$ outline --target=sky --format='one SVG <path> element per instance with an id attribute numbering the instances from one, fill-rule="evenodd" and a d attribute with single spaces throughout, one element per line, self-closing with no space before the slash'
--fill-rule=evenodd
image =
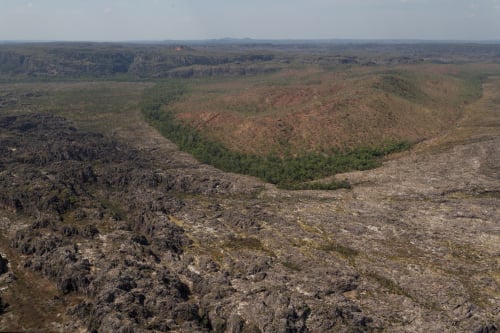
<path id="1" fill-rule="evenodd" d="M 58 0 L 0 0 L 0 40 L 46 40 L 79 41 L 182 40 L 230 38 L 278 39 L 414 39 L 437 40 L 500 40 L 500 0 L 246 0 Z"/>

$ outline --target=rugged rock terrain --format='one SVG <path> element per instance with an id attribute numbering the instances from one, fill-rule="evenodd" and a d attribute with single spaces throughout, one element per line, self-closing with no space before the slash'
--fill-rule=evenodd
<path id="1" fill-rule="evenodd" d="M 0 117 L 0 331 L 89 332 L 403 332 L 495 332 L 500 327 L 500 227 L 499 223 L 500 177 L 500 108 L 496 97 L 500 84 L 498 77 L 485 85 L 483 98 L 467 108 L 458 126 L 441 137 L 424 143 L 375 170 L 345 174 L 355 188 L 332 192 L 310 191 L 282 191 L 249 177 L 227 174 L 198 163 L 156 134 L 131 138 L 120 132 L 115 141 L 106 136 L 78 129 L 65 118 L 44 114 L 13 115 Z M 148 127 L 139 121 L 136 126 Z"/>
<path id="2" fill-rule="evenodd" d="M 266 331 L 305 330 L 311 310 L 299 292 L 286 290 L 287 268 L 258 236 L 264 222 L 278 227 L 284 220 L 272 212 L 267 212 L 262 201 L 256 198 L 260 185 L 248 181 L 241 184 L 215 171 L 191 170 L 181 165 L 154 166 L 156 159 L 146 154 L 110 141 L 99 135 L 79 132 L 63 118 L 46 115 L 36 115 L 4 117 L 0 121 L 2 128 L 2 208 L 21 221 L 14 223 L 7 215 L 3 219 L 3 226 L 17 255 L 10 261 L 14 271 L 28 269 L 48 278 L 55 284 L 58 294 L 57 301 L 65 304 L 67 295 L 82 295 L 84 299 L 69 307 L 65 315 L 81 320 L 52 324 L 44 329 L 70 330 L 85 327 L 90 331 L 129 331 L 133 329 L 199 331 L 233 329 L 260 329 Z M 333 285 L 327 289 L 333 294 L 354 288 L 357 273 L 332 268 L 341 275 L 328 277 Z M 329 316 L 329 322 L 315 324 L 321 330 L 334 326 L 365 326 L 368 320 L 361 315 L 345 319 L 340 315 Z M 13 305 L 10 315 L 2 321 L 7 329 L 25 329 L 23 320 L 13 327 L 18 309 Z M 357 307 L 341 297 L 335 308 L 343 313 L 360 312 Z M 6 296 L 12 305 L 16 294 Z"/>

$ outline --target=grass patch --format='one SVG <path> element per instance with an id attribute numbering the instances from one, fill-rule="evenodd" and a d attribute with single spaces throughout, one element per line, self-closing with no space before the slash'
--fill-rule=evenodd
<path id="1" fill-rule="evenodd" d="M 478 193 L 477 196 L 481 198 L 491 198 L 500 199 L 500 191 L 491 190 L 489 191 L 483 191 Z"/>
<path id="2" fill-rule="evenodd" d="M 374 272 L 368 272 L 367 274 L 366 272 L 366 277 L 375 281 L 383 288 L 388 290 L 390 293 L 412 298 L 405 290 L 396 283 L 389 279 L 378 274 Z"/>
<path id="3" fill-rule="evenodd" d="M 127 214 L 125 210 L 117 203 L 111 200 L 104 198 L 100 199 L 100 201 L 103 208 L 110 211 L 114 219 L 119 221 L 126 220 L 127 218 Z"/>
<path id="4" fill-rule="evenodd" d="M 384 75 L 379 82 L 375 83 L 374 87 L 383 91 L 387 93 L 393 94 L 407 100 L 414 101 L 420 101 L 426 98 L 425 94 L 417 85 L 413 80 L 407 77 L 407 75 L 390 74 L 388 75 Z"/>
<path id="5" fill-rule="evenodd" d="M 290 262 L 286 261 L 281 263 L 282 265 L 290 270 L 298 272 L 302 270 L 297 264 Z"/>
<path id="6" fill-rule="evenodd" d="M 328 243 L 323 245 L 318 249 L 328 252 L 336 252 L 348 258 L 357 256 L 359 253 L 357 250 L 349 247 L 338 244 L 336 243 L 330 242 Z"/>
<path id="7" fill-rule="evenodd" d="M 266 251 L 261 242 L 259 239 L 251 237 L 245 238 L 235 237 L 233 237 L 224 243 L 224 247 L 231 249 L 237 250 L 246 249 L 261 251 Z"/>
<path id="8" fill-rule="evenodd" d="M 483 191 L 453 191 L 442 194 L 453 199 L 469 199 L 484 198 L 499 199 L 500 197 L 500 191 L 490 190 L 487 190 Z"/>
<path id="9" fill-rule="evenodd" d="M 0 96 L 9 96 L 8 100 L 16 101 L 12 105 L 0 104 L 0 110 L 6 114 L 35 113 L 47 113 L 59 115 L 72 121 L 79 129 L 111 135 L 118 130 L 127 131 L 130 137 L 134 137 L 131 133 L 137 130 L 137 120 L 141 120 L 142 114 L 137 111 L 142 97 L 143 91 L 150 84 L 142 83 L 118 82 L 76 82 L 54 83 L 42 83 L 28 83 L 9 85 L 0 84 Z"/>

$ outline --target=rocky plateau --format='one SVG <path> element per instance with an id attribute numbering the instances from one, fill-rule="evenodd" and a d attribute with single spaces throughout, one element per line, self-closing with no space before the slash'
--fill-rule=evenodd
<path id="1" fill-rule="evenodd" d="M 63 117 L 42 113 L 0 116 L 0 331 L 41 332 L 255 332 L 498 332 L 500 323 L 500 106 L 494 97 L 500 86 L 500 78 L 491 78 L 484 86 L 483 98 L 467 107 L 459 123 L 443 135 L 421 143 L 409 151 L 390 158 L 379 169 L 338 175 L 353 183 L 353 189 L 333 191 L 285 191 L 250 177 L 225 173 L 195 161 L 142 122 L 147 137 L 108 136 L 84 130 Z M 477 110 L 483 110 L 482 118 L 477 118 Z"/>

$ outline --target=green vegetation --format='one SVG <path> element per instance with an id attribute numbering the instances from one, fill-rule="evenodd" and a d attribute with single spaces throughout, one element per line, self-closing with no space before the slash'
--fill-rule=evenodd
<path id="1" fill-rule="evenodd" d="M 103 208 L 109 210 L 111 213 L 113 218 L 118 221 L 127 219 L 127 212 L 117 203 L 109 199 L 105 198 L 100 198 L 100 202 Z"/>
<path id="2" fill-rule="evenodd" d="M 407 78 L 402 74 L 408 74 L 399 72 L 398 73 L 386 75 L 382 77 L 381 81 L 375 84 L 375 88 L 379 89 L 385 92 L 390 93 L 405 99 L 413 101 L 417 101 L 421 100 L 425 97 L 425 93 L 421 91 L 414 81 Z"/>
<path id="3" fill-rule="evenodd" d="M 298 265 L 291 262 L 285 261 L 287 262 L 282 262 L 282 265 L 287 268 L 293 271 L 297 271 L 296 272 L 303 270 Z"/>
<path id="4" fill-rule="evenodd" d="M 464 82 L 460 93 L 464 100 L 468 103 L 476 100 L 481 97 L 482 93 L 482 85 L 484 81 L 491 73 L 473 72 L 465 72 L 458 75 Z"/>
<path id="5" fill-rule="evenodd" d="M 391 153 L 404 150 L 410 148 L 410 142 L 392 142 L 380 147 L 362 147 L 348 151 L 338 151 L 330 155 L 317 153 L 310 153 L 297 157 L 288 156 L 282 157 L 274 155 L 265 156 L 247 155 L 229 150 L 221 144 L 208 139 L 196 131 L 175 118 L 175 113 L 168 108 L 169 104 L 179 100 L 188 91 L 186 86 L 183 82 L 166 81 L 146 90 L 141 107 L 147 120 L 165 136 L 177 144 L 181 150 L 189 152 L 201 162 L 209 164 L 225 171 L 245 174 L 257 177 L 286 189 L 326 189 L 351 188 L 347 181 L 333 181 L 329 183 L 309 182 L 351 170 L 364 170 L 374 168 L 380 165 L 381 158 Z"/>
<path id="6" fill-rule="evenodd" d="M 328 252 L 336 252 L 346 257 L 354 257 L 358 255 L 360 253 L 355 249 L 351 248 L 347 246 L 344 246 L 340 244 L 331 242 L 328 242 L 320 247 L 321 250 Z"/>
<path id="7" fill-rule="evenodd" d="M 258 251 L 262 251 L 266 252 L 266 250 L 259 239 L 251 237 L 244 238 L 238 237 L 231 237 L 223 246 L 232 249 L 249 249 Z"/>
<path id="8" fill-rule="evenodd" d="M 366 277 L 375 281 L 383 288 L 387 289 L 390 293 L 412 298 L 412 297 L 409 293 L 396 283 L 389 279 L 377 273 L 373 272 L 366 272 L 365 275 Z"/>

